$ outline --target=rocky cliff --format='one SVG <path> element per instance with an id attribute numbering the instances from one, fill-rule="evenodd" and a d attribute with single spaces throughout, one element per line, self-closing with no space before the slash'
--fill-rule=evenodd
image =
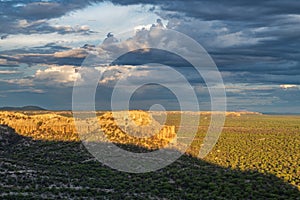
<path id="1" fill-rule="evenodd" d="M 148 113 L 141 111 L 131 111 L 126 114 L 128 112 L 118 112 L 114 113 L 108 112 L 95 119 L 90 118 L 81 120 L 77 119 L 75 124 L 73 117 L 67 117 L 53 113 L 28 115 L 20 112 L 6 112 L 0 112 L 0 124 L 7 125 L 15 129 L 18 134 L 25 136 L 31 137 L 36 140 L 68 141 L 79 141 L 82 139 L 91 141 L 91 140 L 100 142 L 105 140 L 108 141 L 123 144 L 134 144 L 153 149 L 162 147 L 171 142 L 176 142 L 175 126 L 169 126 L 161 125 L 151 117 Z M 100 129 L 105 134 L 106 138 L 97 137 Z"/>

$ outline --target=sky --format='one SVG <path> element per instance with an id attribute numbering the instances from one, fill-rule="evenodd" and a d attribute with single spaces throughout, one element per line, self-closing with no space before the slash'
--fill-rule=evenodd
<path id="1" fill-rule="evenodd" d="M 227 110 L 244 110 L 268 113 L 300 113 L 300 2 L 296 0 L 237 1 L 181 0 L 122 0 L 105 1 L 71 0 L 0 0 L 0 106 L 15 106 L 36 105 L 49 109 L 60 110 L 71 109 L 74 83 L 83 77 L 80 71 L 85 60 L 92 54 L 101 52 L 108 56 L 106 45 L 113 45 L 117 42 L 128 45 L 124 47 L 129 51 L 128 41 L 139 41 L 140 48 L 146 48 L 155 28 L 168 29 L 180 32 L 190 37 L 201 45 L 213 59 L 222 77 L 226 92 Z M 166 52 L 149 51 L 141 52 L 131 52 L 118 61 L 104 66 L 93 66 L 94 73 L 103 73 L 95 94 L 96 109 L 109 111 L 114 87 L 119 80 L 128 80 L 122 87 L 125 93 L 140 80 L 158 81 L 163 80 L 171 85 L 181 86 L 180 80 L 171 76 L 165 66 L 150 64 L 155 62 L 173 67 L 187 78 L 197 96 L 201 110 L 210 110 L 210 100 L 207 86 L 200 76 L 195 75 L 193 68 L 188 62 Z M 140 86 L 131 96 L 130 109 L 147 109 L 156 104 L 160 104 L 168 110 L 180 110 L 178 100 L 171 90 L 156 84 Z"/>

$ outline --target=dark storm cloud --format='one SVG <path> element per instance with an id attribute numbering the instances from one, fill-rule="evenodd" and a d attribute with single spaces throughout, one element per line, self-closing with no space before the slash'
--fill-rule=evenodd
<path id="1" fill-rule="evenodd" d="M 20 20 L 8 23 L 9 21 L 4 22 L 1 24 L 2 26 L 0 30 L 0 34 L 2 34 L 1 39 L 4 40 L 9 37 L 9 34 L 37 34 L 35 33 L 41 34 L 54 33 L 63 34 L 78 33 L 88 35 L 95 32 L 90 30 L 88 27 L 80 27 L 60 26 L 54 26 L 50 25 L 46 20 L 31 21 L 22 19 Z M 1 18 L 0 21 L 1 23 Z"/>
<path id="2" fill-rule="evenodd" d="M 235 24 L 236 28 L 239 29 L 244 26 L 253 26 L 255 27 L 267 25 L 285 17 L 285 15 L 295 14 L 299 14 L 300 2 L 295 0 L 279 1 L 268 0 L 266 1 L 248 1 L 244 0 L 236 1 L 227 1 L 191 0 L 187 1 L 177 0 L 169 0 L 165 1 L 157 0 L 152 1 L 148 0 L 144 1 L 138 0 L 112 0 L 113 3 L 122 5 L 145 4 L 150 4 L 159 6 L 164 11 L 159 14 L 167 17 L 178 16 L 178 13 L 182 13 L 186 16 L 208 21 L 215 20 L 225 21 L 229 23 L 236 23 L 241 22 L 241 24 Z M 7 1 L 1 2 L 0 8 L 1 16 L 0 20 L 1 24 L 10 24 L 19 19 L 32 20 L 34 21 L 59 17 L 78 9 L 82 9 L 89 5 L 99 2 L 104 2 L 101 0 L 93 0 L 87 1 L 81 0 L 69 1 L 71 0 L 63 1 L 52 1 L 42 2 L 34 0 L 28 1 L 17 0 L 15 1 Z M 165 11 L 171 11 L 171 14 Z M 155 11 L 155 7 L 151 10 Z"/>
<path id="3" fill-rule="evenodd" d="M 19 55 L 16 57 L 5 56 L 1 55 L 0 58 L 8 60 L 11 62 L 22 64 L 26 64 L 30 66 L 32 65 L 41 64 L 50 65 L 48 64 L 65 65 L 69 65 L 80 66 L 85 58 L 86 54 L 79 57 L 74 56 L 70 55 L 71 56 L 66 56 L 58 57 L 54 55 L 56 54 L 26 54 L 22 55 Z"/>
<path id="4" fill-rule="evenodd" d="M 289 74 L 293 75 L 300 74 L 300 39 L 299 35 L 300 29 L 300 1 L 205 1 L 193 1 L 183 2 L 178 3 L 166 3 L 161 7 L 166 10 L 183 12 L 187 16 L 203 20 L 219 20 L 228 28 L 229 32 L 242 32 L 250 40 L 254 38 L 260 38 L 259 42 L 240 45 L 236 45 L 225 47 L 206 46 L 216 62 L 221 71 L 241 71 L 250 72 L 256 74 L 265 74 L 266 81 L 270 81 L 267 74 L 287 75 Z M 190 35 L 200 41 L 206 42 L 202 38 L 208 39 L 201 34 L 201 26 L 195 33 Z M 191 30 L 186 27 L 186 30 L 178 28 L 179 31 L 185 31 L 189 35 Z M 252 76 L 253 80 L 256 81 L 256 76 Z M 284 80 L 289 82 L 288 77 Z M 260 79 L 259 81 L 265 81 Z"/>
<path id="5" fill-rule="evenodd" d="M 300 85 L 300 76 L 299 74 L 289 75 L 273 75 L 262 73 L 241 72 L 240 72 L 230 72 L 229 75 L 223 76 L 223 79 L 226 84 L 237 83 L 244 83 L 251 84 L 254 86 L 258 84 L 271 84 L 279 86 L 281 84 L 295 84 Z"/>
<path id="6" fill-rule="evenodd" d="M 8 20 L 19 19 L 35 20 L 46 19 L 56 18 L 64 15 L 69 12 L 74 10 L 83 8 L 89 5 L 92 1 L 73 0 L 71 1 L 50 1 L 44 2 L 36 0 L 13 0 L 11 1 L 1 1 L 0 5 L 2 17 L 8 19 Z"/>
<path id="7" fill-rule="evenodd" d="M 241 21 L 250 21 L 258 19 L 266 19 L 266 16 L 274 15 L 291 14 L 299 14 L 300 1 L 290 0 L 284 1 L 272 0 L 260 1 L 256 0 L 252 1 L 243 0 L 225 1 L 219 0 L 215 1 L 205 0 L 189 0 L 185 1 L 179 0 L 167 0 L 163 1 L 159 0 L 128 0 L 126 1 L 112 0 L 112 2 L 122 5 L 138 4 L 139 3 L 156 5 L 161 6 L 162 10 L 171 11 L 185 13 L 187 16 L 204 19 L 205 20 L 218 20 Z"/>
<path id="8" fill-rule="evenodd" d="M 132 0 L 124 1 L 112 0 L 115 4 L 128 5 L 140 3 L 155 5 L 159 9 L 151 8 L 162 17 L 170 21 L 169 27 L 184 33 L 195 39 L 205 47 L 214 59 L 220 71 L 235 72 L 243 72 L 248 75 L 242 78 L 239 74 L 237 77 L 232 76 L 231 82 L 241 81 L 245 83 L 246 79 L 252 83 L 299 83 L 298 79 L 300 74 L 300 1 L 293 0 L 281 1 L 276 0 L 258 1 L 248 1 L 244 0 L 234 1 L 227 1 L 191 0 L 187 1 L 175 0 L 160 1 L 158 0 L 150 1 Z M 177 19 L 180 23 L 173 26 L 170 22 Z M 226 27 L 226 31 L 219 33 L 222 29 Z"/>
<path id="9" fill-rule="evenodd" d="M 170 66 L 171 67 L 187 78 L 187 79 L 191 84 L 198 83 L 204 83 L 203 79 L 198 72 L 192 65 L 192 64 L 180 56 L 173 53 L 157 49 L 148 49 L 146 52 L 144 48 L 143 50 L 139 51 L 130 52 L 121 56 L 112 63 L 114 65 L 144 65 L 158 63 L 162 65 Z M 154 68 L 150 68 L 148 69 L 149 71 L 153 70 L 154 71 L 159 69 L 155 67 Z"/>
<path id="10" fill-rule="evenodd" d="M 269 19 L 265 17 L 267 16 L 287 14 L 298 14 L 299 12 L 300 2 L 292 0 L 282 1 L 275 0 L 257 1 L 248 1 L 244 0 L 236 1 L 228 1 L 190 0 L 186 1 L 178 0 L 165 0 L 167 1 L 155 0 L 112 0 L 113 3 L 122 5 L 145 4 L 150 4 L 159 6 L 164 10 L 184 13 L 189 16 L 206 20 L 222 20 L 239 21 L 261 19 Z M 14 1 L 2 1 L 0 7 L 3 14 L 8 17 L 16 18 L 16 17 L 35 20 L 40 19 L 48 19 L 62 16 L 71 11 L 83 8 L 94 3 L 103 2 L 102 0 L 64 0 L 66 1 L 59 0 L 43 2 L 35 0 L 16 0 Z"/>
<path id="11" fill-rule="evenodd" d="M 71 32 L 73 30 L 68 30 L 63 27 L 53 27 L 48 24 L 46 20 L 54 18 L 60 17 L 72 11 L 85 8 L 86 6 L 91 5 L 94 1 L 85 1 L 81 0 L 67 1 L 49 1 L 45 2 L 34 0 L 14 0 L 10 1 L 1 1 L 0 6 L 0 34 L 1 38 L 5 39 L 5 35 L 7 38 L 7 34 L 19 34 L 17 33 L 30 34 L 36 32 L 42 33 L 57 32 L 63 34 Z M 20 23 L 25 22 L 26 24 L 23 23 L 23 27 Z M 85 31 L 87 33 L 89 32 Z"/>
<path id="12" fill-rule="evenodd" d="M 38 64 L 51 65 L 51 64 L 60 65 L 69 65 L 80 66 L 88 54 L 88 50 L 85 46 L 80 48 L 72 49 L 68 47 L 60 46 L 53 43 L 49 43 L 44 46 L 42 46 L 26 49 L 17 49 L 5 51 L 0 51 L 0 60 L 1 58 L 3 63 L 4 59 L 8 64 L 5 65 L 10 67 L 9 63 L 11 63 L 11 67 L 22 64 L 26 64 L 30 66 Z M 0 64 L 1 66 L 1 61 Z"/>
<path id="13" fill-rule="evenodd" d="M 52 54 L 56 52 L 71 50 L 71 48 L 69 47 L 61 46 L 55 43 L 49 43 L 43 46 L 40 46 L 29 48 L 14 49 L 10 50 L 6 50 L 0 51 L 0 58 L 2 55 L 2 57 L 6 55 L 11 56 L 17 55 L 20 54 Z"/>

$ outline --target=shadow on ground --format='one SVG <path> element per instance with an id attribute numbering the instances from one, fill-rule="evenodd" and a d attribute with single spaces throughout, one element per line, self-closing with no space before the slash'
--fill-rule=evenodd
<path id="1" fill-rule="evenodd" d="M 0 126 L 0 199 L 7 199 L 126 199 L 299 199 L 300 195 L 300 191 L 294 187 L 284 182 L 273 175 L 264 175 L 254 171 L 250 171 L 244 172 L 220 167 L 186 155 L 182 156 L 179 160 L 167 167 L 158 171 L 144 174 L 131 174 L 117 171 L 109 168 L 94 160 L 81 143 L 67 142 L 36 141 L 16 134 L 13 129 L 6 126 Z M 126 146 L 127 149 L 131 148 L 136 150 L 140 147 L 132 146 Z"/>

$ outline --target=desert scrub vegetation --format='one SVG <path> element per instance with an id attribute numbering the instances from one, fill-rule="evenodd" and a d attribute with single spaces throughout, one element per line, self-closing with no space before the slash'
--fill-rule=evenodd
<path id="1" fill-rule="evenodd" d="M 0 126 L 0 198 L 5 199 L 151 199 L 299 199 L 300 195 L 300 154 L 300 132 L 299 127 L 300 117 L 294 116 L 242 115 L 238 116 L 232 115 L 227 117 L 223 131 L 217 144 L 205 159 L 198 159 L 197 154 L 206 131 L 210 119 L 210 115 L 202 115 L 200 121 L 197 134 L 191 146 L 185 155 L 172 164 L 158 171 L 144 174 L 135 174 L 125 173 L 113 170 L 94 159 L 84 147 L 80 141 L 69 141 L 37 140 L 28 136 L 18 134 L 12 129 L 6 126 Z M 181 116 L 177 113 L 170 113 L 165 124 L 177 127 Z M 146 152 L 144 148 L 130 144 L 118 144 L 123 148 L 135 152 Z M 190 134 L 187 129 L 186 136 Z"/>

